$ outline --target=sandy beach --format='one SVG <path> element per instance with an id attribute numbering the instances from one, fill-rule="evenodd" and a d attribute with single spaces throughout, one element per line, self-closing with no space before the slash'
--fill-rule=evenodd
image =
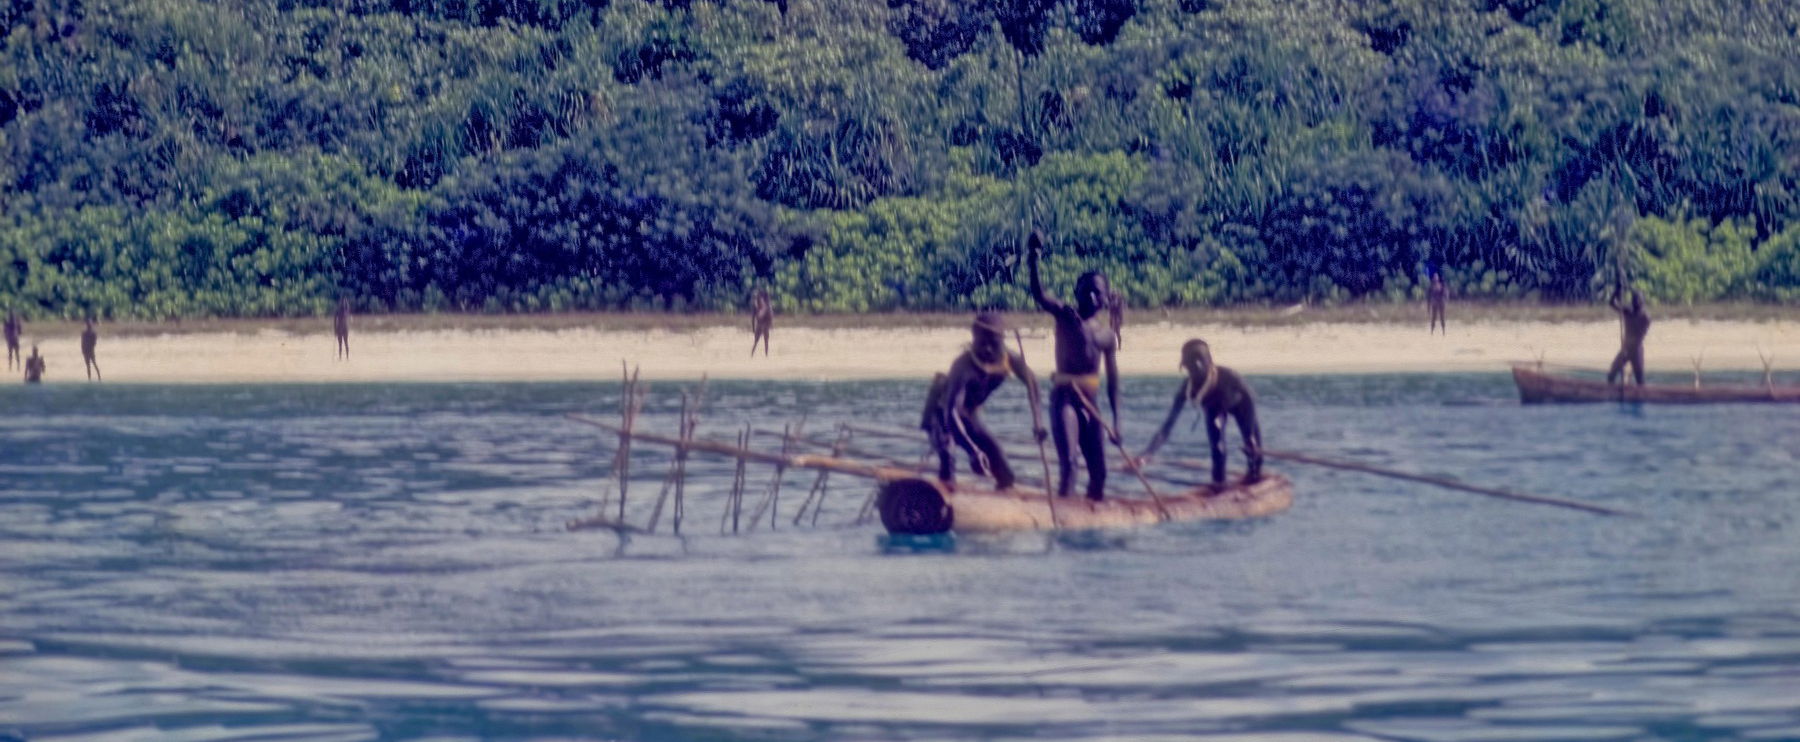
<path id="1" fill-rule="evenodd" d="M 368 322 L 374 328 L 353 330 L 349 360 L 337 360 L 328 318 L 309 323 L 208 325 L 184 330 L 111 332 L 103 325 L 97 356 L 107 383 L 281 383 L 608 380 L 618 379 L 621 359 L 639 365 L 647 379 L 741 379 L 846 380 L 925 377 L 944 368 L 968 340 L 967 330 L 938 321 L 904 326 L 776 326 L 771 355 L 746 357 L 751 335 L 739 323 L 602 329 L 573 319 L 537 327 L 407 327 L 405 322 Z M 1604 368 L 1618 347 L 1617 321 L 1490 320 L 1455 324 L 1447 335 L 1428 335 L 1419 324 L 1322 321 L 1270 326 L 1145 319 L 1128 324 L 1119 360 L 1122 374 L 1173 375 L 1180 343 L 1195 336 L 1209 340 L 1220 362 L 1251 374 L 1504 371 L 1507 361 L 1541 358 L 1551 363 Z M 1705 371 L 1762 370 L 1759 351 L 1774 358 L 1776 370 L 1800 371 L 1800 323 L 1781 320 L 1660 319 L 1650 334 L 1646 359 L 1652 371 L 1689 373 L 1698 357 Z M 37 340 L 48 363 L 46 384 L 86 383 L 75 325 L 48 324 L 28 329 L 26 346 Z M 1021 318 L 1026 356 L 1040 370 L 1050 368 L 1049 324 L 1036 317 Z"/>

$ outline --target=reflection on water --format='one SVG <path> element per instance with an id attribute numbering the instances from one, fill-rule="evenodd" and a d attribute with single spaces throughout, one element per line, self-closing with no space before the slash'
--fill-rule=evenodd
<path id="1" fill-rule="evenodd" d="M 1793 529 L 1800 484 L 1800 418 L 1782 407 L 1520 407 L 1504 375 L 1272 377 L 1257 381 L 1269 445 L 1638 510 L 1644 519 L 1609 518 L 1485 499 L 1351 473 L 1284 467 L 1299 490 L 1293 511 L 1255 522 L 1181 524 L 1123 532 L 902 538 L 851 524 L 870 487 L 835 477 L 818 528 L 795 528 L 789 519 L 815 475 L 790 473 L 777 517 L 744 537 L 718 535 L 732 463 L 697 456 L 682 537 L 563 529 L 595 509 L 607 488 L 611 442 L 563 414 L 617 410 L 616 386 L 582 384 L 4 388 L 0 402 L 0 729 L 32 740 L 75 739 L 1137 739 L 1420 740 L 1800 738 L 1800 542 Z M 701 434 L 728 440 L 745 422 L 826 431 L 843 420 L 903 427 L 917 418 L 913 384 L 714 384 Z M 1127 437 L 1142 442 L 1175 381 L 1128 382 Z M 633 457 L 632 521 L 647 518 L 669 459 L 646 446 Z M 671 431 L 680 401 L 672 383 L 656 387 L 642 425 Z M 990 419 L 997 428 L 1028 429 L 1016 392 L 1004 391 Z M 857 446 L 911 461 L 918 445 L 867 438 Z M 1182 432 L 1178 452 L 1199 456 L 1198 433 Z M 769 471 L 752 469 L 752 492 L 766 491 Z"/>

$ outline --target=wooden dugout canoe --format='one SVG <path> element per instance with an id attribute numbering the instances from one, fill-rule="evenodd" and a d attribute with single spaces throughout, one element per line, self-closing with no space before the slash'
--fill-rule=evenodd
<path id="1" fill-rule="evenodd" d="M 1514 364 L 1511 370 L 1523 404 L 1621 402 L 1686 404 L 1731 403 L 1800 403 L 1800 387 L 1767 385 L 1733 385 L 1703 386 L 1656 384 L 1639 386 L 1634 384 L 1609 384 L 1603 381 L 1546 373 L 1532 364 Z"/>
<path id="2" fill-rule="evenodd" d="M 1050 499 L 1041 491 L 1018 488 L 1002 493 L 963 485 L 950 492 L 936 479 L 915 476 L 885 481 L 876 500 L 883 524 L 891 534 L 980 533 L 1025 530 L 1076 530 L 1132 527 L 1166 522 L 1260 517 L 1288 509 L 1294 500 L 1291 481 L 1272 472 L 1253 484 L 1234 479 L 1220 491 L 1205 485 L 1179 494 L 1163 495 L 1159 502 L 1146 498 L 1109 498 L 1098 503 L 1079 496 L 1055 499 L 1053 514 Z"/>
<path id="3" fill-rule="evenodd" d="M 684 450 L 720 454 L 756 462 L 795 468 L 827 471 L 873 479 L 880 483 L 876 504 L 884 526 L 890 533 L 915 535 L 1061 529 L 1070 530 L 1123 528 L 1177 521 L 1253 518 L 1284 511 L 1293 504 L 1293 484 L 1281 474 L 1267 473 L 1258 482 L 1245 484 L 1239 476 L 1220 490 L 1204 485 L 1176 494 L 1162 495 L 1159 502 L 1148 498 L 1110 497 L 1097 503 L 1078 496 L 1056 499 L 1053 519 L 1050 498 L 1040 490 L 1018 487 L 1002 493 L 966 483 L 952 489 L 912 468 L 817 455 L 764 452 L 706 439 L 682 439 L 638 431 L 578 415 L 569 418 L 641 441 Z"/>

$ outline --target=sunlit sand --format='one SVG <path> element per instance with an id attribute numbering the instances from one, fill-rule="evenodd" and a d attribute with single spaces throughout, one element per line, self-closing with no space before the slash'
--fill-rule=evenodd
<path id="1" fill-rule="evenodd" d="M 350 360 L 336 360 L 330 318 L 322 318 L 316 331 L 266 328 L 252 332 L 198 331 L 108 337 L 103 327 L 97 355 L 108 383 L 200 383 L 611 380 L 619 378 L 621 359 L 639 365 L 647 379 L 729 379 L 844 380 L 925 378 L 945 368 L 968 339 L 968 330 L 954 327 L 775 327 L 771 355 L 747 357 L 751 336 L 746 326 L 611 330 L 578 327 L 352 331 Z M 1220 362 L 1251 374 L 1503 371 L 1507 361 L 1542 358 L 1551 363 L 1605 367 L 1618 347 L 1616 321 L 1543 322 L 1502 320 L 1457 324 L 1445 336 L 1427 334 L 1423 324 L 1318 323 L 1263 327 L 1147 320 L 1128 324 L 1119 363 L 1124 374 L 1175 375 L 1179 345 L 1190 337 L 1206 338 Z M 1777 371 L 1800 369 L 1800 325 L 1791 321 L 1660 320 L 1649 337 L 1647 362 L 1652 372 L 1690 372 L 1697 357 L 1704 371 L 1762 370 L 1759 353 L 1773 357 Z M 48 361 L 47 383 L 85 383 L 78 340 L 72 335 L 42 337 L 41 349 Z M 1048 323 L 1026 323 L 1025 354 L 1035 367 L 1047 372 L 1052 362 Z"/>

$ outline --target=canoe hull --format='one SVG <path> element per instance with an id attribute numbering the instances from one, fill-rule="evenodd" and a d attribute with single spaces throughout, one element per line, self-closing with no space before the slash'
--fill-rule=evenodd
<path id="1" fill-rule="evenodd" d="M 1040 491 L 1020 489 L 1001 492 L 964 487 L 947 493 L 941 483 L 925 478 L 911 478 L 884 484 L 878 502 L 883 522 L 890 532 L 903 534 L 958 533 L 983 533 L 1030 530 L 1074 530 L 1126 528 L 1175 521 L 1254 518 L 1280 512 L 1292 506 L 1293 492 L 1291 482 L 1279 474 L 1269 474 L 1253 484 L 1235 480 L 1216 492 L 1210 486 L 1161 497 L 1162 507 L 1148 498 L 1111 498 L 1097 503 L 1082 497 L 1056 498 L 1053 513 L 1051 499 Z"/>
<path id="2" fill-rule="evenodd" d="M 1622 402 L 1679 404 L 1756 403 L 1800 403 L 1800 387 L 1731 385 L 1723 386 L 1637 385 L 1633 384 L 1615 385 L 1593 380 L 1544 373 L 1531 365 L 1521 364 L 1511 368 L 1523 404 Z"/>

